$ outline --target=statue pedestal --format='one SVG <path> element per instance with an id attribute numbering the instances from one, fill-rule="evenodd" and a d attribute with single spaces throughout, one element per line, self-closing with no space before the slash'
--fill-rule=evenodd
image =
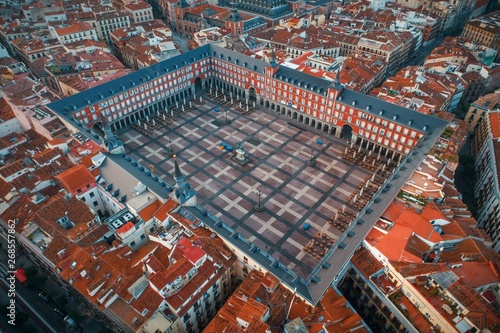
<path id="1" fill-rule="evenodd" d="M 242 166 L 247 164 L 250 160 L 246 155 L 245 151 L 242 149 L 239 148 L 235 150 L 236 154 L 236 155 L 231 158 L 234 161 Z"/>

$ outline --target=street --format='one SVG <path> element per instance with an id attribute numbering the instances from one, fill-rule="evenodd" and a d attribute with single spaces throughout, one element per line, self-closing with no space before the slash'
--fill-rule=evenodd
<path id="1" fill-rule="evenodd" d="M 414 52 L 412 56 L 409 61 L 409 65 L 416 66 L 422 65 L 426 57 L 431 53 L 434 48 L 442 44 L 446 37 L 447 36 L 443 35 L 438 37 L 432 42 L 425 46 L 421 46 L 418 51 Z"/>
<path id="2" fill-rule="evenodd" d="M 183 52 L 185 52 L 189 51 L 188 43 L 186 38 L 182 37 L 175 32 L 172 31 L 172 36 L 174 43 L 176 43 L 180 47 Z"/>
<path id="3" fill-rule="evenodd" d="M 53 302 L 44 302 L 38 295 L 39 291 L 35 290 L 16 281 L 16 305 L 31 318 L 28 322 L 39 332 L 98 332 L 101 328 L 101 324 L 96 321 L 94 317 L 85 317 L 80 326 L 82 327 L 69 328 L 60 317 L 52 310 L 57 307 Z M 7 242 L 3 230 L 0 230 L 0 283 L 1 287 L 0 296 L 2 306 L 8 302 L 9 298 L 6 294 L 8 289 L 6 280 L 7 274 L 7 255 L 5 251 Z M 76 304 L 72 298 L 67 295 L 63 288 L 51 279 L 48 279 L 43 288 L 46 294 L 56 294 L 64 296 L 68 302 L 63 310 L 69 314 L 75 310 L 83 315 L 86 311 Z M 25 255 L 16 254 L 16 266 L 25 268 L 36 265 L 30 261 Z M 18 327 L 13 327 L 7 323 L 6 310 L 4 310 L 1 317 L 0 322 L 11 332 L 27 332 L 24 328 Z M 39 274 L 43 274 L 43 270 L 39 269 Z"/>

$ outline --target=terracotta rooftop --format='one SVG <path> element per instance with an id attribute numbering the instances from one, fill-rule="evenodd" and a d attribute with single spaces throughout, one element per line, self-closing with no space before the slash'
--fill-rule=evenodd
<path id="1" fill-rule="evenodd" d="M 138 298 L 134 299 L 131 304 L 137 311 L 147 318 L 150 318 L 155 312 L 163 301 L 163 297 L 155 291 L 154 291 L 152 287 L 148 286 L 141 294 Z"/>
<path id="2" fill-rule="evenodd" d="M 86 166 L 82 165 L 78 165 L 64 171 L 57 175 L 55 177 L 68 192 L 71 193 L 80 189 L 81 189 L 95 181 L 94 175 L 88 170 Z"/>
<path id="3" fill-rule="evenodd" d="M 171 212 L 179 205 L 175 200 L 171 199 L 170 199 L 161 206 L 159 208 L 153 215 L 155 218 L 162 222 L 166 219 L 170 212 Z"/>
<path id="4" fill-rule="evenodd" d="M 496 112 L 488 112 L 487 114 L 489 118 L 490 129 L 492 135 L 492 139 L 499 139 L 500 137 L 500 111 Z"/>
<path id="5" fill-rule="evenodd" d="M 4 149 L 16 144 L 20 142 L 21 141 L 26 139 L 26 136 L 22 133 L 18 133 L 14 132 L 0 138 L 0 149 Z"/>
<path id="6" fill-rule="evenodd" d="M 350 261 L 354 264 L 363 275 L 367 280 L 374 274 L 378 272 L 383 269 L 383 266 L 366 248 L 360 247 L 354 254 Z"/>
<path id="7" fill-rule="evenodd" d="M 27 169 L 27 165 L 21 160 L 16 160 L 15 162 L 11 163 L 0 168 L 0 176 L 4 178 L 5 178 L 16 175 L 17 173 Z"/>
<path id="8" fill-rule="evenodd" d="M 421 257 L 416 255 L 414 251 L 407 251 L 407 245 L 416 245 L 408 242 L 413 233 L 417 234 L 426 239 L 432 242 L 438 242 L 444 240 L 441 236 L 430 223 L 431 220 L 440 219 L 444 219 L 444 217 L 435 204 L 429 202 L 420 213 L 413 208 L 399 201 L 394 201 L 383 214 L 382 219 L 386 222 L 379 221 L 366 237 L 366 241 L 383 253 L 389 260 L 394 260 L 399 261 L 404 259 L 413 262 L 421 262 Z M 394 222 L 390 229 L 388 223 Z"/>
<path id="9" fill-rule="evenodd" d="M 12 109 L 9 104 L 8 104 L 4 98 L 0 98 L 0 119 L 4 122 L 8 121 L 14 118 L 15 118 L 15 116 Z"/>
<path id="10" fill-rule="evenodd" d="M 138 1 L 130 2 L 124 6 L 125 8 L 130 10 L 133 11 L 142 10 L 150 8 L 152 8 L 151 5 L 150 5 L 144 1 L 140 0 Z"/>
<path id="11" fill-rule="evenodd" d="M 500 312 L 491 305 L 475 290 L 467 287 L 459 280 L 447 289 L 457 300 L 463 306 L 469 311 L 465 316 L 468 319 L 480 330 L 486 330 L 492 332 L 500 332 Z"/>
<path id="12" fill-rule="evenodd" d="M 56 32 L 58 36 L 62 36 L 67 35 L 94 30 L 94 29 L 89 23 L 83 22 L 76 22 L 64 28 L 56 28 L 55 31 Z"/>
<path id="13" fill-rule="evenodd" d="M 142 210 L 138 212 L 138 215 L 146 222 L 153 218 L 154 213 L 157 211 L 161 204 L 162 203 L 158 200 L 154 200 L 146 207 L 142 209 Z"/>

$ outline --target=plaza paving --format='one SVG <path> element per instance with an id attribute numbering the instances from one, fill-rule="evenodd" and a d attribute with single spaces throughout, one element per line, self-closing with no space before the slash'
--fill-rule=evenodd
<path id="1" fill-rule="evenodd" d="M 258 109 L 246 115 L 230 107 L 227 115 L 232 123 L 226 124 L 225 108 L 204 97 L 202 104 L 192 104 L 193 108 L 188 112 L 180 114 L 170 123 L 158 121 L 146 130 L 137 126 L 120 132 L 119 137 L 125 144 L 126 154 L 145 166 L 154 165 L 154 173 L 173 186 L 173 159 L 170 155 L 170 139 L 179 164 L 188 182 L 198 194 L 198 203 L 257 246 L 266 251 L 301 277 L 306 278 L 321 260 L 320 252 L 306 251 L 315 244 L 326 250 L 342 233 L 342 228 L 335 227 L 332 218 L 343 205 L 352 200 L 352 196 L 374 172 L 341 158 L 346 148 L 346 141 L 332 137 L 326 138 L 289 124 L 285 121 Z M 234 161 L 235 151 L 221 150 L 221 141 L 235 149 L 240 140 L 251 162 L 243 166 Z M 265 209 L 262 213 L 253 210 L 258 200 L 257 190 L 262 192 L 261 201 Z M 308 166 L 306 162 L 311 158 L 311 151 L 316 165 Z M 357 212 L 352 206 L 347 205 L 348 211 Z M 161 120 L 166 118 L 161 114 L 157 119 Z M 304 230 L 305 224 L 310 224 L 310 228 Z M 216 106 L 220 112 L 213 111 Z M 319 138 L 323 144 L 316 143 Z"/>

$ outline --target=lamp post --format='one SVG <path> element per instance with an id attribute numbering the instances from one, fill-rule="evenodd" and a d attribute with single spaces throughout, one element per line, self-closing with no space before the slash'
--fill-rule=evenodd
<path id="1" fill-rule="evenodd" d="M 173 148 L 172 140 L 169 136 L 168 139 L 170 147 L 170 157 L 174 157 L 175 156 Z"/>
<path id="2" fill-rule="evenodd" d="M 229 112 L 227 108 L 225 110 L 225 120 L 226 124 L 230 124 L 231 121 L 228 119 L 228 112 Z"/>
<path id="3" fill-rule="evenodd" d="M 259 190 L 257 190 L 257 193 L 256 193 L 258 197 L 258 204 L 254 207 L 255 211 L 260 212 L 261 212 L 264 210 L 264 206 L 262 205 L 261 204 L 261 196 L 263 193 Z"/>
<path id="4" fill-rule="evenodd" d="M 308 162 L 306 162 L 308 166 L 314 166 L 315 164 L 314 158 L 313 160 L 314 149 L 310 148 L 311 153 L 310 158 L 306 161 Z"/>

